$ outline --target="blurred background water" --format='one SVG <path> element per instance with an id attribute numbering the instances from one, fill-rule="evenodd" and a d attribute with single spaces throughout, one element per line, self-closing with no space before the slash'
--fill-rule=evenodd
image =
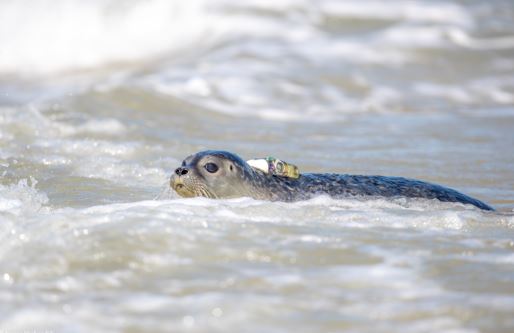
<path id="1" fill-rule="evenodd" d="M 513 332 L 514 323 L 514 5 L 511 0 L 475 1 L 341 1 L 331 0 L 167 1 L 163 0 L 137 1 L 4 0 L 0 2 L 0 288 L 0 331 L 18 332 L 26 330 L 62 332 L 118 331 L 133 332 L 293 332 Z M 261 202 L 245 198 L 234 200 L 180 199 L 167 188 L 169 175 L 185 156 L 203 149 L 226 149 L 248 158 L 272 155 L 298 165 L 302 171 L 394 175 L 417 178 L 450 186 L 492 204 L 499 212 L 485 213 L 469 207 L 419 200 L 334 200 L 324 197 L 293 204 Z"/>

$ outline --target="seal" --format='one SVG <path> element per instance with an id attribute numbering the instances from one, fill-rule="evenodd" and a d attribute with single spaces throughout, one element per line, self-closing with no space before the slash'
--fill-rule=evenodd
<path id="1" fill-rule="evenodd" d="M 289 202 L 309 199 L 318 195 L 328 195 L 334 198 L 363 197 L 385 197 L 389 198 L 400 197 L 435 199 L 444 202 L 453 202 L 471 205 L 484 210 L 494 210 L 491 206 L 452 189 L 439 185 L 417 180 L 398 177 L 338 174 L 301 173 L 298 178 L 291 178 L 267 173 L 252 167 L 237 155 L 226 151 L 207 150 L 191 155 L 185 159 L 180 167 L 175 170 L 170 180 L 170 185 L 181 197 L 192 197 L 201 196 L 211 198 L 225 198 L 248 197 L 260 200 L 281 201 Z"/>

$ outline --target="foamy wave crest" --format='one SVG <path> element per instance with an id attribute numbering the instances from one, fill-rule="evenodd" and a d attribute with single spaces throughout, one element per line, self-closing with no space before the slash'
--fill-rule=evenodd
<path id="1" fill-rule="evenodd" d="M 39 192 L 36 188 L 37 181 L 32 178 L 28 180 L 24 179 L 20 180 L 17 184 L 5 185 L 0 185 L 0 212 L 8 212 L 17 215 L 28 212 L 36 212 L 40 210 L 42 206 L 48 202 L 48 198 L 45 193 Z"/>
<path id="2" fill-rule="evenodd" d="M 207 45 L 217 34 L 210 25 L 210 15 L 206 10 L 205 2 L 201 0 L 183 2 L 162 0 L 128 2 L 115 0 L 110 1 L 26 0 L 0 2 L 0 72 L 20 74 L 48 73 L 90 68 L 115 63 L 134 62 L 180 50 L 195 44 Z"/>
<path id="3" fill-rule="evenodd" d="M 409 228 L 436 230 L 457 230 L 480 227 L 486 221 L 492 224 L 498 223 L 508 225 L 512 223 L 512 216 L 481 211 L 471 206 L 453 203 L 446 203 L 433 200 L 400 198 L 396 199 L 389 199 L 379 198 L 367 200 L 357 198 L 339 199 L 333 199 L 326 196 L 320 196 L 309 200 L 292 203 L 262 201 L 245 198 L 218 200 L 203 198 L 184 199 L 176 198 L 168 200 L 144 201 L 129 203 L 95 206 L 82 210 L 86 215 L 93 214 L 100 214 L 104 216 L 117 216 L 122 212 L 130 215 L 133 210 L 157 218 L 203 224 L 208 223 L 268 223 L 284 225 L 310 225 L 314 223 L 326 226 L 337 226 L 357 229 L 380 227 L 404 229 Z"/>
<path id="4" fill-rule="evenodd" d="M 48 0 L 0 1 L 0 73 L 29 74 L 41 74 L 88 69 L 101 66 L 148 61 L 164 56 L 169 57 L 185 50 L 193 50 L 210 46 L 230 36 L 245 36 L 250 37 L 277 36 L 298 42 L 319 33 L 317 25 L 327 17 L 379 20 L 396 20 L 419 23 L 433 23 L 464 27 L 473 26 L 473 20 L 463 8 L 454 4 L 437 4 L 393 1 L 386 4 L 376 1 L 359 2 L 353 1 L 323 1 L 317 2 L 284 0 L 278 1 L 252 1 L 237 3 L 224 0 L 213 1 L 201 0 L 184 1 L 152 0 L 147 1 L 95 0 L 90 1 Z M 262 14 L 262 10 L 276 13 L 286 19 L 277 21 Z M 301 25 L 291 17 L 292 13 L 301 16 Z"/>
<path id="5" fill-rule="evenodd" d="M 435 2 L 418 2 L 401 0 L 397 1 L 353 1 L 340 1 L 328 0 L 322 2 L 321 7 L 323 12 L 332 15 L 336 15 L 342 17 L 364 18 L 368 19 L 372 18 L 386 20 L 396 20 L 401 19 L 414 22 L 447 23 L 462 25 L 471 25 L 472 21 L 469 15 L 460 6 L 451 3 Z"/>

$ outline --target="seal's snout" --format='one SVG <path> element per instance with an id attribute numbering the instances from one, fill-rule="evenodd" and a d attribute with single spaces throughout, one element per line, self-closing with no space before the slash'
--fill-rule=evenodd
<path id="1" fill-rule="evenodd" d="M 179 176 L 173 175 L 170 179 L 170 185 L 174 190 L 180 189 L 184 187 L 183 179 L 181 178 L 179 173 L 175 173 Z"/>
<path id="2" fill-rule="evenodd" d="M 175 174 L 179 176 L 184 175 L 185 175 L 190 171 L 186 168 L 184 167 L 180 167 L 175 170 Z"/>
<path id="3" fill-rule="evenodd" d="M 196 196 L 193 190 L 188 185 L 189 179 L 192 174 L 191 169 L 184 167 L 180 167 L 175 170 L 170 179 L 170 185 L 180 196 L 185 197 L 192 197 Z"/>

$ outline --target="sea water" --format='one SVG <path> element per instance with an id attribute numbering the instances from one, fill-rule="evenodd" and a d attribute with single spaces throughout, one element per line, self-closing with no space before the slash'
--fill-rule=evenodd
<path id="1" fill-rule="evenodd" d="M 290 1 L 21 1 L 0 1 L 0 332 L 506 332 L 514 332 L 514 6 L 511 1 Z M 403 176 L 447 185 L 493 205 L 497 212 L 484 212 L 469 206 L 412 199 L 335 200 L 324 196 L 297 203 L 264 202 L 246 198 L 223 200 L 179 198 L 169 187 L 169 176 L 187 155 L 206 149 L 225 149 L 246 159 L 271 155 L 299 166 L 300 171 Z"/>

